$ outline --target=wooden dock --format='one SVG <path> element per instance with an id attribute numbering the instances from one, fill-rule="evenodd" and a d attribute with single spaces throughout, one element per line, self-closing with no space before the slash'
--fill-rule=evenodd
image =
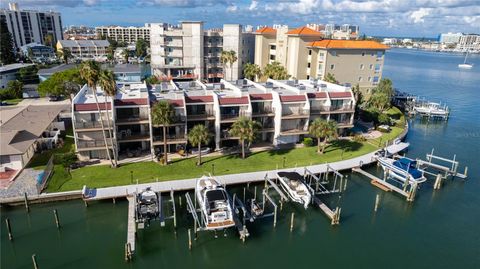
<path id="1" fill-rule="evenodd" d="M 129 243 L 132 254 L 135 250 L 135 244 L 136 230 L 135 209 L 135 197 L 133 196 L 127 196 L 127 199 L 129 203 L 128 208 L 128 218 L 127 239 L 127 243 L 128 245 Z"/>
<path id="2" fill-rule="evenodd" d="M 331 220 L 333 220 L 335 217 L 335 212 L 332 210 L 317 197 L 315 196 L 313 196 L 313 203 L 324 212 L 327 217 Z"/>
<path id="3" fill-rule="evenodd" d="M 355 167 L 351 169 L 353 170 L 351 171 L 359 173 L 370 179 L 371 179 L 372 185 L 376 186 L 385 191 L 392 191 L 392 190 L 408 198 L 411 196 L 409 193 L 375 176 L 365 171 L 358 167 Z"/>

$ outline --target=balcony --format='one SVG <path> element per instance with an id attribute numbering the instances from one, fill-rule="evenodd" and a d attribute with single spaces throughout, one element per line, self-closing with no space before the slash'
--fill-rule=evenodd
<path id="1" fill-rule="evenodd" d="M 184 124 L 186 121 L 186 117 L 182 115 L 176 115 L 172 117 L 172 125 Z"/>
<path id="2" fill-rule="evenodd" d="M 117 132 L 117 136 L 118 140 L 122 142 L 133 141 L 140 141 L 149 140 L 150 138 L 150 136 L 148 132 L 128 132 L 131 130 L 125 130 L 127 131 L 123 131 Z"/>
<path id="3" fill-rule="evenodd" d="M 214 119 L 215 115 L 214 116 L 213 111 L 205 111 L 202 113 L 203 112 L 199 112 L 192 114 L 188 114 L 187 116 L 189 121 L 195 120 L 199 120 Z"/>
<path id="4" fill-rule="evenodd" d="M 274 109 L 271 107 L 264 107 L 266 108 L 254 109 L 252 112 L 252 116 L 273 116 L 274 114 Z"/>
<path id="5" fill-rule="evenodd" d="M 349 121 L 351 120 L 345 120 L 343 121 L 336 121 L 337 123 L 338 128 L 349 128 L 353 127 L 353 124 Z"/>
<path id="6" fill-rule="evenodd" d="M 77 143 L 77 150 L 80 151 L 102 149 L 106 148 L 105 147 L 105 142 L 102 140 L 78 140 Z M 112 147 L 112 145 L 110 141 L 110 138 L 107 138 L 107 143 L 109 147 Z"/>
<path id="7" fill-rule="evenodd" d="M 280 133 L 282 135 L 297 135 L 308 134 L 308 131 L 307 131 L 302 128 L 284 128 L 286 129 L 282 129 Z"/>
<path id="8" fill-rule="evenodd" d="M 240 137 L 234 136 L 233 136 L 230 134 L 228 129 L 224 129 L 226 130 L 222 130 L 220 139 L 223 140 L 238 140 L 239 138 Z"/>
<path id="9" fill-rule="evenodd" d="M 283 111 L 282 114 L 282 118 L 285 119 L 304 118 L 308 118 L 310 114 L 310 112 L 309 110 L 301 109 L 297 109 L 295 110 Z"/>
<path id="10" fill-rule="evenodd" d="M 232 122 L 236 121 L 239 117 L 247 117 L 250 115 L 247 112 L 243 111 L 244 112 L 235 113 L 221 114 L 221 121 L 224 122 Z"/>
<path id="11" fill-rule="evenodd" d="M 148 116 L 134 116 L 130 117 L 116 118 L 116 124 L 119 125 L 129 124 L 136 123 L 148 123 L 149 119 Z"/>
<path id="12" fill-rule="evenodd" d="M 330 107 L 326 106 L 321 106 L 323 107 L 315 107 L 310 109 L 310 114 L 314 115 L 315 114 L 328 114 L 330 111 Z"/>
<path id="13" fill-rule="evenodd" d="M 92 131 L 97 130 L 101 130 L 101 122 L 99 121 L 91 121 L 87 122 L 75 122 L 75 129 L 78 130 L 90 130 Z M 107 121 L 103 121 L 104 127 L 106 129 L 108 129 L 108 123 Z M 110 130 L 112 127 L 113 123 L 110 123 Z"/>
<path id="14" fill-rule="evenodd" d="M 338 112 L 336 113 L 349 112 L 354 112 L 355 108 L 353 105 L 346 105 L 344 106 L 331 106 L 329 109 L 330 112 L 333 113 Z"/>
<path id="15" fill-rule="evenodd" d="M 186 143 L 187 143 L 187 136 L 183 133 L 177 133 L 179 134 L 167 135 L 167 144 Z M 162 145 L 163 143 L 163 135 L 155 135 L 157 136 L 153 136 L 153 144 L 156 145 Z"/>

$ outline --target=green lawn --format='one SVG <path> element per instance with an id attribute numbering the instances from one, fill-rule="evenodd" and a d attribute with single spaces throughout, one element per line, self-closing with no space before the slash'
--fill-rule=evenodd
<path id="1" fill-rule="evenodd" d="M 71 171 L 71 178 L 64 172 L 61 166 L 55 169 L 55 173 L 51 180 L 47 189 L 48 192 L 75 190 L 81 189 L 85 185 L 92 187 L 101 187 L 134 184 L 138 178 L 139 183 L 143 183 L 156 181 L 195 178 L 211 172 L 214 164 L 214 175 L 219 175 L 276 169 L 283 168 L 283 161 L 285 157 L 285 167 L 300 167 L 313 164 L 338 161 L 344 159 L 352 158 L 373 151 L 376 147 L 367 143 L 359 143 L 342 140 L 333 143 L 327 147 L 324 154 L 320 155 L 316 153 L 316 147 L 310 147 L 286 150 L 266 151 L 252 154 L 245 159 L 233 155 L 227 156 L 204 158 L 203 166 L 196 166 L 196 158 L 183 159 L 175 161 L 166 167 L 154 162 L 145 162 L 123 165 L 113 170 L 107 165 L 90 166 Z M 131 182 L 130 171 L 133 171 L 133 182 Z"/>
<path id="2" fill-rule="evenodd" d="M 204 163 L 201 167 L 196 166 L 197 158 L 181 159 L 174 161 L 166 167 L 154 162 L 142 162 L 123 165 L 114 169 L 107 165 L 98 165 L 85 167 L 71 171 L 71 176 L 66 172 L 61 165 L 56 165 L 55 170 L 47 188 L 48 192 L 79 190 L 85 185 L 97 188 L 111 186 L 127 185 L 138 182 L 142 183 L 192 178 L 196 178 L 209 173 L 220 175 L 258 171 L 280 168 L 302 167 L 307 165 L 338 161 L 360 156 L 378 149 L 382 139 L 382 146 L 385 141 L 397 137 L 404 129 L 400 127 L 404 124 L 405 120 L 399 109 L 394 108 L 386 112 L 400 120 L 398 127 L 394 126 L 391 132 L 385 134 L 380 138 L 360 143 L 346 140 L 335 141 L 327 147 L 323 155 L 316 154 L 316 147 L 308 147 L 284 150 L 275 150 L 259 152 L 249 155 L 245 160 L 233 155 L 216 157 L 203 158 Z M 131 178 L 131 170 L 133 175 L 133 182 Z"/>
<path id="3" fill-rule="evenodd" d="M 32 158 L 30 162 L 28 163 L 27 168 L 32 168 L 38 170 L 44 169 L 51 156 L 54 154 L 60 154 L 74 151 L 74 140 L 72 136 L 73 136 L 73 131 L 74 130 L 70 129 L 65 133 L 71 137 L 65 137 L 64 139 L 64 143 L 63 147 L 57 148 L 39 153 L 35 154 Z"/>

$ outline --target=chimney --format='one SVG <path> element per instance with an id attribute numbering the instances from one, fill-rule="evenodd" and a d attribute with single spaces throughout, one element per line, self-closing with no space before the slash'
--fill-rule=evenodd
<path id="1" fill-rule="evenodd" d="M 18 3 L 14 2 L 10 2 L 12 3 L 9 3 L 9 9 L 12 11 L 19 11 L 18 7 Z"/>

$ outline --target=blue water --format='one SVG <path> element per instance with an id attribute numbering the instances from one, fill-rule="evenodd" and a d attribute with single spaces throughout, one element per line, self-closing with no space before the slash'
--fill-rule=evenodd
<path id="1" fill-rule="evenodd" d="M 459 179 L 447 180 L 441 190 L 434 191 L 431 182 L 422 185 L 413 204 L 406 202 L 404 198 L 391 193 L 386 193 L 372 186 L 369 181 L 356 174 L 349 174 L 348 186 L 340 201 L 342 212 L 341 225 L 333 227 L 319 210 L 305 210 L 300 206 L 286 204 L 279 216 L 277 227 L 273 230 L 271 218 L 248 225 L 251 236 L 243 245 L 234 232 L 229 232 L 227 238 L 214 239 L 213 234 L 201 233 L 192 250 L 188 250 L 187 229 L 192 227 L 192 220 L 187 216 L 185 205 L 177 208 L 179 213 L 179 227 L 174 237 L 171 222 L 162 228 L 158 224 L 138 233 L 136 254 L 132 263 L 125 263 L 123 257 L 127 226 L 127 201 L 93 203 L 86 209 L 81 201 L 76 201 L 32 206 L 28 215 L 22 207 L 1 210 L 1 268 L 32 268 L 31 255 L 36 254 L 40 268 L 262 268 L 436 268 L 480 269 L 480 123 L 479 116 L 480 56 L 472 56 L 469 60 L 476 64 L 473 70 L 458 70 L 457 64 L 463 62 L 463 55 L 393 49 L 386 54 L 384 76 L 392 79 L 397 88 L 438 101 L 446 102 L 453 111 L 447 123 L 412 121 L 407 140 L 411 144 L 408 157 L 422 157 L 434 147 L 436 154 L 452 157 L 456 153 L 462 169 L 465 164 L 469 167 L 469 178 L 465 181 Z M 9 217 L 12 221 L 15 240 L 9 243 L 4 226 L 4 217 Z M 58 209 L 62 225 L 61 231 L 56 229 L 52 212 L 54 208 Z M 381 196 L 379 212 L 373 212 L 376 194 Z M 291 212 L 295 212 L 295 226 L 293 232 L 289 231 Z M 337 196 L 325 199 L 331 207 L 339 201 Z M 369 171 L 380 175 L 382 170 L 372 166 Z"/>

